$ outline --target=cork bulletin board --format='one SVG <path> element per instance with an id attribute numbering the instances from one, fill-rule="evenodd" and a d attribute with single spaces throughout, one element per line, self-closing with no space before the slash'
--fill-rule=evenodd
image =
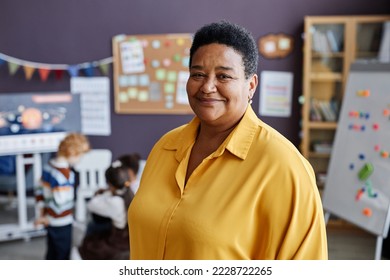
<path id="1" fill-rule="evenodd" d="M 189 74 L 188 66 L 189 64 L 189 51 L 192 41 L 192 34 L 161 34 L 157 35 L 117 35 L 112 39 L 113 49 L 113 73 L 115 112 L 122 114 L 193 114 L 188 102 L 186 90 L 186 84 Z"/>

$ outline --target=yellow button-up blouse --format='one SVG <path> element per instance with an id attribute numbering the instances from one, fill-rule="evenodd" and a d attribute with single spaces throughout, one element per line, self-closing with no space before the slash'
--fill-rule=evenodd
<path id="1" fill-rule="evenodd" d="M 153 148 L 149 156 L 141 179 L 140 186 L 129 208 L 129 220 L 131 259 L 180 259 L 191 260 L 232 259 L 237 260 L 260 259 L 327 259 L 327 240 L 322 206 L 313 171 L 309 163 L 288 140 L 275 130 L 258 119 L 249 105 L 246 113 L 234 130 L 215 152 L 208 156 L 193 172 L 184 186 L 185 178 L 190 153 L 195 140 L 200 122 L 197 116 L 188 124 L 170 131 L 159 140 Z"/>

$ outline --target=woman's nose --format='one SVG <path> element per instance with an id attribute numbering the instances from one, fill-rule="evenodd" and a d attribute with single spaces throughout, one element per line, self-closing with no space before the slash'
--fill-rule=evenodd
<path id="1" fill-rule="evenodd" d="M 202 87 L 202 92 L 205 93 L 210 93 L 215 91 L 216 89 L 215 79 L 211 78 L 206 78 L 208 79 L 205 79 L 203 84 Z"/>

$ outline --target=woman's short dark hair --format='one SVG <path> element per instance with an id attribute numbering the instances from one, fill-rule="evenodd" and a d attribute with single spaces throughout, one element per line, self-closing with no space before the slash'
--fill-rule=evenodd
<path id="1" fill-rule="evenodd" d="M 190 51 L 190 56 L 189 65 L 191 68 L 192 59 L 193 55 L 200 47 L 214 43 L 223 44 L 232 48 L 239 53 L 242 57 L 245 75 L 246 79 L 252 75 L 257 73 L 258 61 L 258 50 L 254 39 L 250 32 L 243 27 L 227 21 L 221 21 L 214 23 L 208 24 L 202 27 L 195 33 Z"/>

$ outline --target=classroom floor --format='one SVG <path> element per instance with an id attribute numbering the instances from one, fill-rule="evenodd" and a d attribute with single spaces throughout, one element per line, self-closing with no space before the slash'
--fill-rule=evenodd
<path id="1" fill-rule="evenodd" d="M 339 226 L 327 226 L 329 258 L 331 260 L 370 260 L 375 259 L 376 237 L 364 231 L 352 226 L 341 227 Z M 44 236 L 30 238 L 29 242 L 21 239 L 15 240 L 0 241 L 0 260 L 40 260 L 44 259 L 46 245 Z M 0 224 L 8 223 L 13 219 L 17 218 L 17 211 L 15 207 L 5 207 L 0 201 Z"/>

